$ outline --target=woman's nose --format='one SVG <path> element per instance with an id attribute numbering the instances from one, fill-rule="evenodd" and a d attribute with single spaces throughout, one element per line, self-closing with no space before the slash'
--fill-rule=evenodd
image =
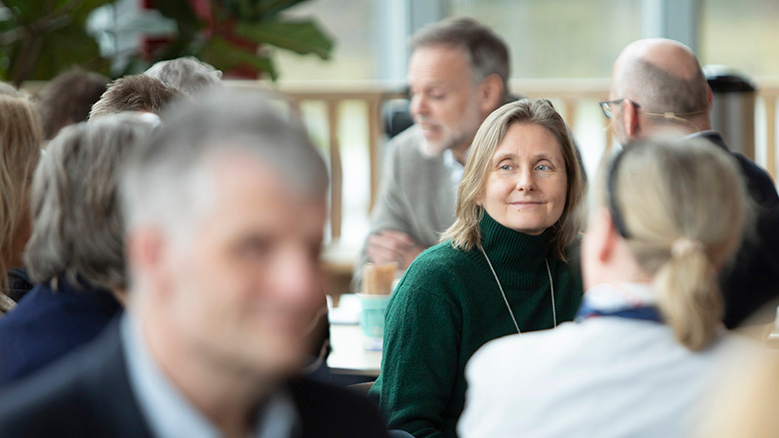
<path id="1" fill-rule="evenodd" d="M 535 190 L 535 183 L 533 175 L 531 171 L 522 171 L 517 174 L 516 187 L 517 191 L 531 191 Z"/>

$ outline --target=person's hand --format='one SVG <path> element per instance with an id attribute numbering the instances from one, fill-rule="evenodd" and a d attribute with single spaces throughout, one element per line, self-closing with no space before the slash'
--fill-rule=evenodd
<path id="1" fill-rule="evenodd" d="M 366 254 L 370 262 L 377 263 L 382 263 L 397 262 L 400 269 L 405 270 L 410 264 L 425 248 L 417 243 L 409 234 L 403 232 L 392 230 L 385 230 L 369 236 L 366 247 Z"/>

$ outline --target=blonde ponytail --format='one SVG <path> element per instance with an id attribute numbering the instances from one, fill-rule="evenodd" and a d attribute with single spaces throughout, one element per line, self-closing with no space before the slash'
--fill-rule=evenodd
<path id="1" fill-rule="evenodd" d="M 718 271 L 735 251 L 748 224 L 748 198 L 737 163 L 728 153 L 702 139 L 680 140 L 656 139 L 630 146 L 613 162 L 601 192 L 600 205 L 608 205 L 617 230 L 625 240 L 641 270 L 652 277 L 660 311 L 678 341 L 687 348 L 694 351 L 705 349 L 716 337 L 724 307 Z"/>
<path id="2" fill-rule="evenodd" d="M 655 277 L 655 289 L 658 295 L 658 305 L 667 325 L 671 328 L 678 342 L 693 351 L 701 350 L 707 347 L 716 336 L 717 328 L 723 312 L 723 301 L 719 288 L 717 271 L 702 247 L 695 247 L 682 251 L 675 251 L 672 246 L 670 259 L 658 271 Z M 678 240 L 674 245 L 678 245 Z"/>

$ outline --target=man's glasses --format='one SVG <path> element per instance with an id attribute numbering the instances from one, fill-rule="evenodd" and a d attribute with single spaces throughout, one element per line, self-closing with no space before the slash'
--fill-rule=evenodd
<path id="1" fill-rule="evenodd" d="M 620 99 L 603 101 L 599 102 L 599 104 L 604 115 L 607 119 L 611 119 L 613 117 L 614 111 L 612 108 L 613 105 L 618 105 L 623 102 L 625 98 Z M 637 108 L 641 108 L 637 103 L 633 102 L 633 105 Z"/>

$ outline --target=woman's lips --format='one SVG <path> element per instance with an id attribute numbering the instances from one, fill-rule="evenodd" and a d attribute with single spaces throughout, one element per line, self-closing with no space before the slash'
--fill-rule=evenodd
<path id="1" fill-rule="evenodd" d="M 512 202 L 511 205 L 516 207 L 519 208 L 530 208 L 539 206 L 543 204 L 541 201 L 520 201 L 518 202 Z"/>

